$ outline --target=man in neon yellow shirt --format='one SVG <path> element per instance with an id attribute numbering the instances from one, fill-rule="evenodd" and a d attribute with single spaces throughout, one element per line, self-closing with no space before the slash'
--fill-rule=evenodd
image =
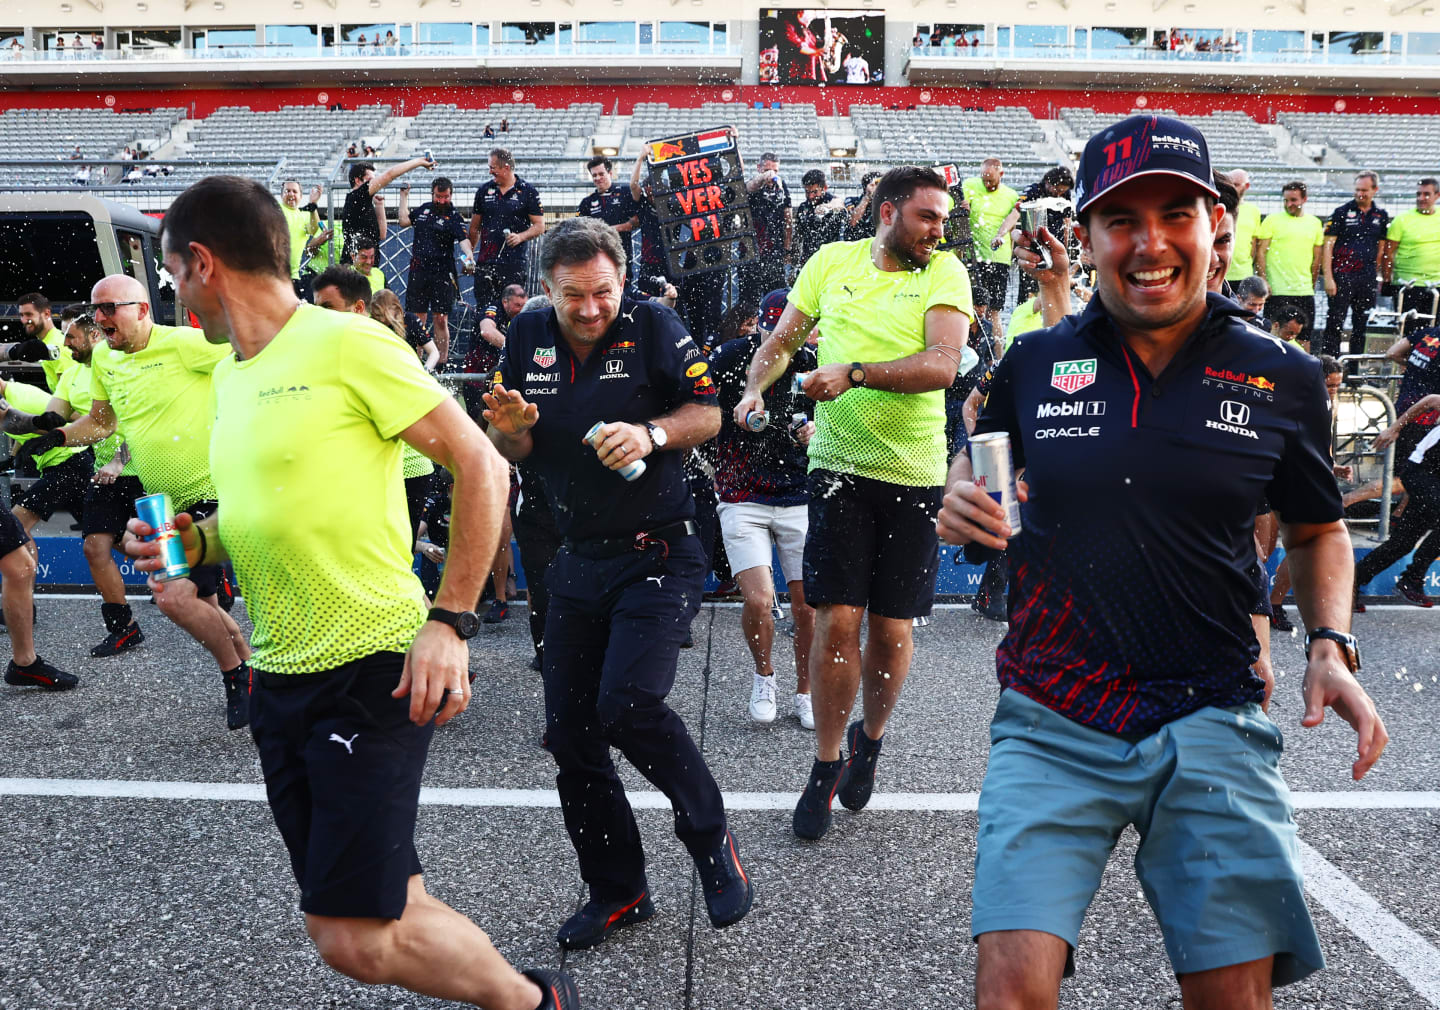
<path id="1" fill-rule="evenodd" d="M 18 301 L 19 317 L 26 340 L 0 345 L 0 361 L 39 362 L 44 373 L 46 389 L 53 390 L 61 373 L 71 364 L 70 353 L 65 349 L 63 334 L 53 325 L 51 301 L 41 293 L 24 294 Z"/>
<path id="2" fill-rule="evenodd" d="M 1252 185 L 1247 170 L 1237 169 L 1229 172 L 1228 177 L 1242 198 L 1236 212 L 1235 232 L 1232 255 L 1225 279 L 1235 283 L 1255 274 L 1254 261 L 1256 237 L 1261 221 L 1260 211 L 1255 204 L 1243 199 Z"/>
<path id="3" fill-rule="evenodd" d="M 354 242 L 353 267 L 369 282 L 372 293 L 386 287 L 385 271 L 376 265 L 378 255 L 378 251 L 373 240 L 362 236 Z"/>
<path id="4" fill-rule="evenodd" d="M 119 432 L 94 446 L 94 474 L 85 473 L 81 495 L 83 549 L 94 583 L 102 596 L 101 611 L 108 637 L 91 649 L 91 655 L 100 658 L 117 655 L 143 642 L 143 635 L 127 601 L 126 588 L 112 551 L 128 520 L 135 515 L 134 501 L 145 493 Z M 35 433 L 87 415 L 93 402 L 90 364 L 95 347 L 105 340 L 94 320 L 70 306 L 61 317 L 66 344 L 76 364 L 62 374 L 56 394 L 37 408 L 27 408 L 18 400 L 11 405 L 30 411 L 13 410 L 5 417 L 4 430 L 13 435 Z M 48 518 L 56 506 L 54 498 L 44 492 L 45 476 L 32 489 L 15 513 L 29 533 L 40 518 Z M 51 452 L 81 452 L 74 449 L 58 449 Z"/>
<path id="5" fill-rule="evenodd" d="M 511 969 L 476 925 L 426 893 L 413 840 L 421 776 L 433 730 L 464 709 L 470 698 L 468 639 L 479 627 L 470 611 L 495 546 L 508 492 L 508 469 L 475 424 L 422 367 L 407 343 L 373 320 L 296 303 L 283 253 L 284 218 L 262 185 L 239 177 L 212 176 L 189 188 L 170 205 L 161 232 L 164 261 L 180 296 L 227 355 L 215 370 L 210 462 L 224 507 L 204 520 L 176 519 L 188 557 L 195 566 L 233 559 L 254 628 L 256 674 L 250 698 L 251 724 L 273 814 L 289 851 L 309 934 L 326 963 L 353 978 L 503 1010 L 572 1010 L 580 1005 L 572 983 L 560 971 Z M 422 450 L 456 475 L 448 563 L 428 621 L 422 587 L 414 574 L 400 473 L 403 442 Z M 141 570 L 155 571 L 157 544 L 126 541 Z M 136 519 L 131 530 L 141 537 L 151 531 Z M 333 507 L 342 487 L 345 507 Z"/>
<path id="6" fill-rule="evenodd" d="M 301 206 L 301 186 L 298 180 L 288 179 L 282 184 L 281 209 L 286 219 L 290 243 L 290 266 L 292 282 L 298 297 L 307 297 L 302 280 L 301 269 L 310 240 L 320 231 L 318 203 L 324 192 L 319 185 L 312 187 L 309 205 Z"/>
<path id="7" fill-rule="evenodd" d="M 95 349 L 91 362 L 91 407 L 84 417 L 44 433 L 26 446 L 89 445 L 109 439 L 117 430 L 122 431 L 146 493 L 168 493 L 177 512 L 198 516 L 213 514 L 217 497 L 209 467 L 211 372 L 225 351 L 208 343 L 200 330 L 154 323 L 146 288 L 129 275 L 115 274 L 100 280 L 92 290 L 91 310 L 107 341 Z M 216 597 L 224 574 L 218 564 L 192 570 L 189 578 L 168 580 L 154 594 L 162 613 L 184 629 L 213 655 L 225 685 L 227 726 L 234 730 L 246 725 L 245 692 L 251 675 L 246 661 L 251 651 L 236 622 L 221 608 Z"/>
<path id="8" fill-rule="evenodd" d="M 1001 227 L 1020 200 L 1020 193 L 1003 183 L 1004 167 L 999 158 L 992 157 L 985 160 L 979 176 L 966 179 L 962 185 L 962 192 L 969 210 L 975 253 L 972 275 L 975 310 L 987 316 L 992 333 L 1000 333 L 999 318 L 1004 305 L 1009 283 L 1012 246 L 1010 234 Z"/>
<path id="9" fill-rule="evenodd" d="M 1271 289 L 1269 308 L 1273 312 L 1286 305 L 1301 309 L 1306 319 L 1304 339 L 1308 340 L 1315 316 L 1315 286 L 1320 273 L 1324 243 L 1324 225 L 1321 219 L 1304 211 L 1308 193 L 1305 183 L 1299 180 L 1286 183 L 1282 190 L 1285 212 L 1270 214 L 1264 219 L 1256 233 L 1257 243 L 1255 271 L 1266 279 Z"/>
<path id="10" fill-rule="evenodd" d="M 1428 177 L 1421 180 L 1417 187 L 1415 208 L 1398 214 L 1388 228 L 1382 250 L 1382 276 L 1385 282 L 1400 285 L 1415 283 L 1440 283 L 1440 214 L 1436 213 L 1437 194 L 1440 190 L 1440 182 Z"/>
<path id="11" fill-rule="evenodd" d="M 930 614 L 939 559 L 934 528 L 947 467 L 944 392 L 954 381 L 974 312 L 967 270 L 952 253 L 936 253 L 950 205 L 943 177 L 926 168 L 905 167 L 889 171 L 875 188 L 876 238 L 825 245 L 801 270 L 777 327 L 752 358 L 745 393 L 733 412 L 738 424 L 763 405 L 762 393 L 778 379 L 818 321 L 820 366 L 804 381 L 804 393 L 817 402 L 815 434 L 809 444 L 810 512 L 805 553 L 804 597 L 816 610 L 811 680 L 818 755 L 792 820 L 798 836 L 819 839 L 829 828 L 833 795 L 852 811 L 862 809 L 869 800 L 883 732 L 911 664 L 913 619 Z M 845 726 L 862 680 L 865 718 Z M 869 610 L 869 639 L 862 659 L 859 630 Z M 841 761 L 842 740 L 849 747 L 849 761 Z"/>

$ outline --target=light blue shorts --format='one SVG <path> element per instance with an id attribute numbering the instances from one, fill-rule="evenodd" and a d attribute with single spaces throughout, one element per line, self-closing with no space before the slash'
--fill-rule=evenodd
<path id="1" fill-rule="evenodd" d="M 1134 823 L 1141 837 L 1134 868 L 1161 928 L 1174 972 L 1183 975 L 1275 956 L 1272 984 L 1279 987 L 1300 980 L 1325 965 L 1304 899 L 1297 837 L 1288 790 L 1276 767 L 1283 747 L 1281 732 L 1254 703 L 1233 709 L 1203 708 L 1135 742 L 1085 727 L 1011 690 L 1005 690 L 992 720 L 989 764 L 979 800 L 979 826 L 973 896 L 972 935 L 1011 930 L 1035 930 L 1058 936 L 1070 944 L 1069 975 L 1083 917 L 1101 882 L 1102 872 L 1123 828 Z"/>

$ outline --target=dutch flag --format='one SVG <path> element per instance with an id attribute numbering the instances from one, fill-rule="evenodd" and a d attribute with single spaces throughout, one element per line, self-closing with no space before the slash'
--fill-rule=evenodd
<path id="1" fill-rule="evenodd" d="M 699 151 L 709 151 L 730 146 L 730 141 L 728 131 L 721 129 L 698 134 L 697 139 Z"/>

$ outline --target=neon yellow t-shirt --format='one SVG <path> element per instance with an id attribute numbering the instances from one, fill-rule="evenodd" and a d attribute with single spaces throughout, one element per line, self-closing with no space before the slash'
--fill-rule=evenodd
<path id="1" fill-rule="evenodd" d="M 1308 296 L 1314 294 L 1315 288 L 1312 266 L 1315 249 L 1324 245 L 1324 229 L 1321 219 L 1311 214 L 1292 216 L 1282 210 L 1266 216 L 1256 234 L 1257 238 L 1271 242 L 1266 251 L 1266 279 L 1273 295 L 1288 296 Z"/>
<path id="2" fill-rule="evenodd" d="M 380 651 L 406 651 L 426 617 L 423 589 L 412 571 L 410 528 L 403 488 L 400 433 L 435 408 L 446 395 L 404 342 L 374 320 L 302 305 L 265 349 L 244 363 L 226 357 L 215 372 L 216 412 L 209 456 L 221 500 L 219 535 L 235 566 L 254 628 L 252 666 L 280 675 L 326 671 Z"/>
<path id="3" fill-rule="evenodd" d="M 1254 263 L 1252 253 L 1253 241 L 1261 223 L 1261 215 L 1256 205 L 1247 201 L 1242 201 L 1237 209 L 1232 259 L 1225 279 L 1232 281 L 1239 281 L 1254 275 Z"/>
<path id="4" fill-rule="evenodd" d="M 1004 336 L 1004 346 L 1007 350 L 1014 339 L 1023 334 L 1043 328 L 1043 310 L 1038 304 L 1038 298 L 1032 298 L 1017 306 L 1011 315 Z"/>
<path id="5" fill-rule="evenodd" d="M 1393 282 L 1404 283 L 1413 281 L 1428 282 L 1440 282 L 1440 211 L 1425 215 L 1412 208 L 1397 215 L 1388 227 L 1386 239 L 1398 243 L 1394 255 Z"/>
<path id="6" fill-rule="evenodd" d="M 408 479 L 434 473 L 434 464 L 427 456 L 402 441 L 403 458 L 402 463 L 402 479 Z"/>
<path id="7" fill-rule="evenodd" d="M 1005 219 L 1020 200 L 1020 194 L 1012 188 L 1001 183 L 994 192 L 988 191 L 979 176 L 964 180 L 962 191 L 970 206 L 971 229 L 975 248 L 975 256 L 978 261 L 1010 263 L 1012 258 L 1012 242 L 1007 232 L 1002 244 L 996 249 L 992 249 L 991 245 Z"/>
<path id="8" fill-rule="evenodd" d="M 91 365 L 77 362 L 62 374 L 54 395 L 70 405 L 74 412 L 89 413 L 93 402 Z M 111 462 L 123 441 L 123 436 L 118 429 L 114 434 L 94 445 L 95 469 L 98 470 Z M 135 475 L 133 459 L 122 468 L 121 475 Z"/>
<path id="9" fill-rule="evenodd" d="M 4 384 L 4 399 L 21 412 L 33 415 L 44 413 L 52 397 L 51 393 L 38 387 L 16 381 L 9 381 Z M 37 470 L 42 472 L 85 450 L 84 446 L 60 446 L 36 456 L 34 460 Z M 39 436 L 35 434 L 10 436 L 18 445 Z"/>
<path id="10" fill-rule="evenodd" d="M 924 313 L 933 306 L 952 306 L 974 319 L 970 281 L 964 265 L 950 252 L 936 252 L 925 269 L 889 272 L 878 270 L 871 260 L 871 239 L 826 244 L 805 264 L 787 300 L 807 316 L 819 319 L 818 363 L 889 362 L 925 350 Z M 837 399 L 816 405 L 816 433 L 809 446 L 809 468 L 830 470 L 906 486 L 928 487 L 943 484 L 948 464 L 943 390 L 903 395 L 869 388 L 849 389 Z"/>
<path id="11" fill-rule="evenodd" d="M 384 271 L 378 266 L 371 268 L 369 274 L 365 275 L 370 285 L 372 294 L 386 287 L 386 279 Z"/>
<path id="12" fill-rule="evenodd" d="M 280 208 L 287 221 L 290 240 L 290 262 L 292 278 L 298 278 L 300 274 L 300 266 L 303 259 L 305 246 L 316 231 L 311 225 L 311 214 L 302 210 L 292 210 L 281 203 Z"/>
<path id="13" fill-rule="evenodd" d="M 53 357 L 40 362 L 45 378 L 46 388 L 53 391 L 57 389 L 59 376 L 71 367 L 75 362 L 70 350 L 65 346 L 63 333 L 59 329 L 51 328 L 41 338 L 42 342 L 52 349 Z"/>
<path id="14" fill-rule="evenodd" d="M 106 344 L 97 345 L 92 358 L 92 398 L 109 402 L 129 447 L 135 471 L 148 493 L 169 493 L 176 510 L 184 510 L 199 501 L 216 499 L 216 491 L 210 475 L 209 456 L 211 417 L 211 374 L 217 362 L 231 353 L 228 344 L 210 344 L 200 329 L 154 324 L 145 348 L 132 354 L 115 351 Z"/>

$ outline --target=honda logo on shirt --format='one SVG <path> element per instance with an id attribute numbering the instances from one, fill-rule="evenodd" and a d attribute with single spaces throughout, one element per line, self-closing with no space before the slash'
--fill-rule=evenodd
<path id="1" fill-rule="evenodd" d="M 1227 400 L 1221 403 L 1221 418 L 1225 423 L 1235 425 L 1245 425 L 1249 422 L 1250 414 L 1250 407 L 1237 401 Z"/>
<path id="2" fill-rule="evenodd" d="M 605 362 L 607 374 L 615 374 L 621 372 L 624 367 L 624 362 L 620 359 L 609 359 Z"/>

